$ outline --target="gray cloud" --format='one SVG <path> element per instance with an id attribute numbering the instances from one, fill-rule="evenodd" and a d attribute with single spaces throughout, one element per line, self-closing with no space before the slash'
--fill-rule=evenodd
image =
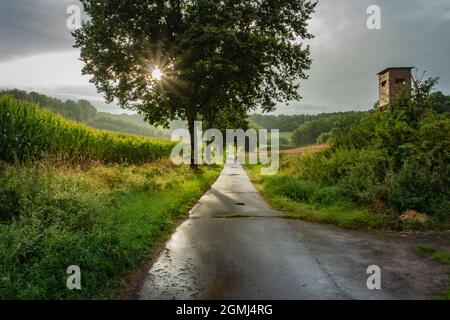
<path id="1" fill-rule="evenodd" d="M 43 53 L 70 50 L 74 42 L 69 29 L 65 26 L 68 16 L 65 12 L 70 4 L 79 4 L 78 0 L 0 0 L 0 62 L 19 58 L 25 56 Z"/>
<path id="2" fill-rule="evenodd" d="M 370 108 L 377 99 L 377 72 L 388 66 L 415 66 L 421 71 L 427 71 L 427 76 L 441 76 L 439 89 L 450 94 L 450 0 L 444 0 L 319 0 L 317 11 L 311 22 L 311 30 L 317 37 L 311 41 L 313 63 L 309 79 L 301 82 L 301 94 L 304 99 L 299 102 L 293 102 L 290 107 L 280 107 L 279 112 L 292 113 L 315 113 L 346 110 L 362 110 Z M 13 61 L 27 56 L 72 50 L 76 57 L 76 51 L 72 48 L 73 40 L 66 26 L 66 10 L 69 5 L 80 3 L 76 0 L 0 0 L 0 71 L 2 63 L 13 65 Z M 67 77 L 74 80 L 74 86 L 48 88 L 42 89 L 67 96 L 100 97 L 85 79 L 86 88 L 80 90 L 79 62 L 74 59 L 73 64 L 66 58 L 67 71 L 63 83 L 67 86 Z M 368 30 L 366 26 L 366 8 L 373 4 L 381 6 L 382 30 Z M 30 87 L 30 82 L 37 82 L 32 86 L 36 88 L 42 85 L 38 75 L 32 80 L 23 73 L 23 79 L 28 78 L 26 85 Z M 0 84 L 8 87 L 8 77 L 0 73 Z M 58 73 L 54 73 L 53 83 L 59 81 L 57 77 Z"/>
<path id="3" fill-rule="evenodd" d="M 439 89 L 450 92 L 450 42 L 450 21 L 447 17 L 450 12 L 450 1 L 434 0 L 398 0 L 394 1 L 358 0 L 335 1 L 331 0 L 321 0 L 319 4 L 311 28 L 316 37 L 312 42 L 312 56 L 314 60 L 309 79 L 303 83 L 303 103 L 327 106 L 333 106 L 337 109 L 361 109 L 370 108 L 377 99 L 377 72 L 388 66 L 415 66 L 421 71 L 427 71 L 427 76 L 441 76 Z M 366 8 L 373 3 L 381 7 L 382 30 L 368 30 L 366 26 Z"/>

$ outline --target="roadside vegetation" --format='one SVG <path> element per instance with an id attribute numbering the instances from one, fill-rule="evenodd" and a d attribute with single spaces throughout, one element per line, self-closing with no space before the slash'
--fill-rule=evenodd
<path id="1" fill-rule="evenodd" d="M 431 79 L 417 84 L 411 100 L 406 94 L 400 94 L 394 102 L 386 109 L 376 108 L 361 118 L 350 121 L 346 118 L 336 124 L 330 135 L 329 141 L 330 147 L 324 151 L 316 154 L 291 154 L 282 157 L 280 174 L 274 176 L 259 177 L 256 170 L 251 170 L 253 178 L 275 209 L 288 212 L 288 217 L 331 223 L 350 228 L 403 230 L 408 229 L 448 228 L 450 223 L 450 119 L 449 113 L 436 113 L 432 91 L 435 81 Z"/>
<path id="2" fill-rule="evenodd" d="M 57 167 L 41 164 L 32 166 L 2 164 L 0 178 L 0 299 L 75 299 L 110 298 L 115 296 L 124 284 L 127 276 L 137 269 L 140 264 L 151 256 L 156 246 L 172 229 L 180 219 L 185 217 L 190 208 L 218 176 L 219 168 L 203 168 L 195 173 L 185 166 L 175 168 L 168 159 L 140 166 L 125 166 L 121 165 L 107 166 L 98 165 L 86 170 L 75 167 Z M 80 266 L 82 290 L 71 291 L 66 288 L 66 268 L 72 265 Z"/>
<path id="3" fill-rule="evenodd" d="M 150 258 L 156 247 L 170 232 L 179 219 L 185 218 L 190 208 L 218 177 L 220 167 L 202 167 L 197 171 L 192 171 L 186 166 L 174 166 L 168 158 L 173 145 L 170 141 L 115 133 L 93 129 L 65 118 L 30 102 L 16 100 L 9 95 L 0 95 L 0 299 L 75 299 L 110 298 L 116 296 L 130 275 L 145 261 Z M 74 264 L 81 268 L 81 290 L 69 290 L 66 286 L 68 275 L 65 270 Z"/>
<path id="4" fill-rule="evenodd" d="M 439 262 L 450 266 L 450 252 L 436 248 L 432 246 L 424 245 L 419 245 L 416 247 L 416 251 L 420 254 L 426 257 L 429 257 Z M 450 300 L 450 267 L 448 272 L 449 280 L 449 286 L 445 291 L 439 298 L 441 299 Z"/>

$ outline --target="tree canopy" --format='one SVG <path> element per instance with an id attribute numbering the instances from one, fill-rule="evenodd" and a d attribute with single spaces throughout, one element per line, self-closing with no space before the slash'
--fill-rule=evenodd
<path id="1" fill-rule="evenodd" d="M 90 18 L 74 34 L 76 41 L 75 46 L 81 49 L 81 59 L 85 65 L 82 73 L 93 75 L 92 81 L 104 95 L 108 102 L 115 100 L 123 107 L 135 110 L 145 116 L 146 120 L 155 125 L 167 125 L 172 118 L 187 119 L 191 130 L 196 119 L 203 119 L 211 127 L 217 118 L 222 120 L 228 115 L 245 117 L 248 111 L 259 107 L 265 111 L 273 110 L 277 103 L 300 99 L 299 90 L 299 80 L 308 78 L 306 73 L 311 64 L 309 47 L 303 44 L 302 40 L 313 38 L 307 29 L 309 20 L 317 3 L 306 0 L 144 0 L 82 0 L 84 8 Z M 152 72 L 158 67 L 162 73 L 161 80 L 152 78 Z"/>

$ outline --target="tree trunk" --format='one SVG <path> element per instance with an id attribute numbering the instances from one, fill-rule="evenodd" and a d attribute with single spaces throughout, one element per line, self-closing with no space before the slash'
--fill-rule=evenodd
<path id="1" fill-rule="evenodd" d="M 188 128 L 190 135 L 190 142 L 191 150 L 190 154 L 191 158 L 191 162 L 190 165 L 191 169 L 198 170 L 198 155 L 196 158 L 195 153 L 195 121 L 196 117 L 193 115 L 189 115 L 187 121 L 188 119 Z"/>

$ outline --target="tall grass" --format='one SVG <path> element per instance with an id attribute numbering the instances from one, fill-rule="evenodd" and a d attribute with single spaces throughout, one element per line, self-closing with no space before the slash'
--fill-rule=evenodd
<path id="1" fill-rule="evenodd" d="M 167 159 L 141 165 L 98 165 L 82 171 L 73 166 L 54 168 L 41 163 L 31 166 L 24 164 L 4 165 L 0 170 L 0 299 L 101 299 L 114 297 L 124 285 L 128 275 L 132 274 L 140 264 L 151 256 L 160 241 L 171 232 L 179 219 L 185 217 L 189 209 L 210 186 L 220 173 L 219 167 L 203 167 L 198 171 L 191 171 L 188 166 L 175 166 Z M 66 270 L 69 265 L 78 265 L 81 269 L 81 290 L 68 290 L 66 286 L 67 275 Z"/>
<path id="2" fill-rule="evenodd" d="M 108 132 L 90 128 L 56 115 L 49 111 L 42 109 L 37 105 L 23 101 L 19 101 L 7 95 L 0 95 L 0 159 L 7 162 L 37 160 L 50 157 L 58 161 L 68 161 L 74 163 L 82 163 L 88 161 L 100 161 L 104 163 L 143 163 L 162 158 L 169 155 L 174 144 L 169 141 Z"/>

